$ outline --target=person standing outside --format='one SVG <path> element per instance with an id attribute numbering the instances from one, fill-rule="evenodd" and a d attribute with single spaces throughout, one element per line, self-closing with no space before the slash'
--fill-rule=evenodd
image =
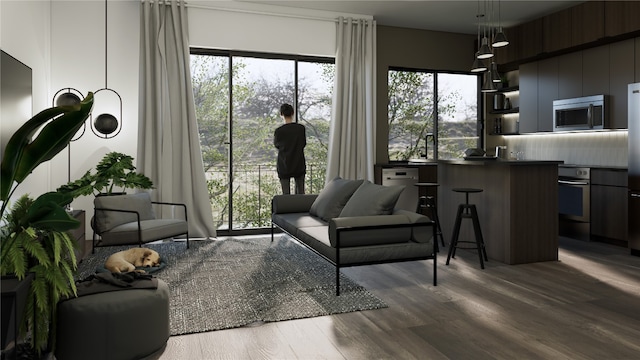
<path id="1" fill-rule="evenodd" d="M 281 105 L 280 110 L 280 115 L 284 121 L 284 124 L 278 127 L 274 132 L 274 146 L 278 149 L 277 162 L 277 172 L 281 185 L 283 194 L 290 194 L 290 179 L 294 177 L 295 185 L 295 194 L 304 194 L 304 183 L 306 171 L 306 165 L 304 153 L 304 149 L 306 145 L 306 131 L 303 125 L 293 121 L 294 110 L 291 105 L 286 103 Z"/>

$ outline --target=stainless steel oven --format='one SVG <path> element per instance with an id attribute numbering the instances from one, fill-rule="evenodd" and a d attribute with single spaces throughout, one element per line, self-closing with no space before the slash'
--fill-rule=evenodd
<path id="1" fill-rule="evenodd" d="M 560 166 L 558 169 L 558 202 L 559 216 L 561 220 L 568 220 L 576 222 L 586 223 L 590 223 L 590 168 L 582 167 L 568 167 Z"/>

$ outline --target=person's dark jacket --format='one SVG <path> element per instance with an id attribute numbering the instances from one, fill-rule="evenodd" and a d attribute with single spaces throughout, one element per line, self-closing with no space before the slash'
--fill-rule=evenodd
<path id="1" fill-rule="evenodd" d="M 278 149 L 277 164 L 277 170 L 279 178 L 284 178 L 299 177 L 305 175 L 306 171 L 306 166 L 304 154 L 304 148 L 306 145 L 306 134 L 305 127 L 298 123 L 288 123 L 282 125 L 275 130 L 274 135 L 274 146 Z"/>

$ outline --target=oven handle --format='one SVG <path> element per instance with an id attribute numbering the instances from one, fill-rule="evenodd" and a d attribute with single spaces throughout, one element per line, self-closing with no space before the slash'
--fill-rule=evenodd
<path id="1" fill-rule="evenodd" d="M 589 185 L 589 182 L 579 181 L 578 181 L 559 180 L 558 179 L 558 184 L 573 185 Z"/>

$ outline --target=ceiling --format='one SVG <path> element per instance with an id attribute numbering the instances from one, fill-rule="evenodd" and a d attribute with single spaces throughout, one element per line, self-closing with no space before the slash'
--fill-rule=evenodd
<path id="1" fill-rule="evenodd" d="M 378 25 L 392 26 L 459 33 L 476 34 L 478 29 L 477 14 L 486 14 L 484 21 L 491 17 L 497 26 L 499 13 L 502 27 L 511 27 L 576 5 L 585 1 L 521 1 L 517 0 L 503 1 L 434 1 L 428 0 L 398 1 L 324 1 L 302 0 L 282 1 L 260 0 L 235 0 L 240 2 L 253 3 L 319 10 L 353 14 L 370 15 L 376 19 Z"/>

